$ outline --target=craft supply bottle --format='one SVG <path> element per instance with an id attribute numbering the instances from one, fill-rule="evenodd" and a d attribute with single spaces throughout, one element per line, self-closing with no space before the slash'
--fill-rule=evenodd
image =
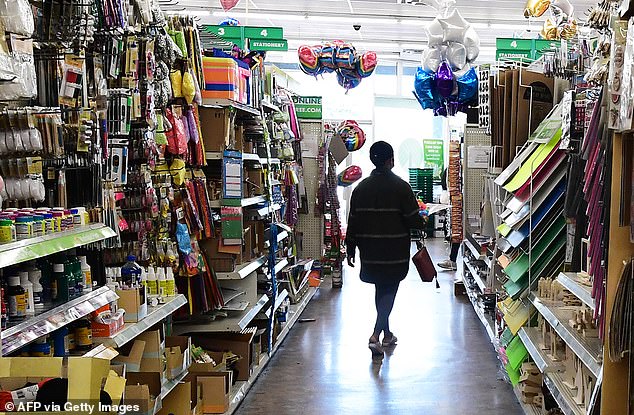
<path id="1" fill-rule="evenodd" d="M 158 295 L 162 297 L 166 295 L 166 282 L 165 269 L 161 267 L 159 267 L 157 272 L 158 290 Z"/>
<path id="2" fill-rule="evenodd" d="M 15 241 L 17 238 L 16 229 L 14 224 L 12 220 L 8 219 L 2 219 L 0 222 L 0 243 L 6 243 Z"/>
<path id="3" fill-rule="evenodd" d="M 33 236 L 32 217 L 27 215 L 23 216 L 19 216 L 16 220 L 15 226 L 16 230 L 17 240 L 22 240 L 30 238 Z"/>
<path id="4" fill-rule="evenodd" d="M 26 301 L 24 288 L 20 286 L 20 276 L 12 276 L 8 278 L 9 287 L 7 292 L 9 307 L 9 320 L 23 320 L 26 316 Z"/>
<path id="5" fill-rule="evenodd" d="M 87 261 L 86 256 L 80 256 L 79 259 L 80 259 L 82 275 L 83 291 L 86 292 L 92 291 L 92 279 L 91 268 Z"/>
<path id="6" fill-rule="evenodd" d="M 40 311 L 44 308 L 43 295 L 43 287 L 40 281 L 42 277 L 42 271 L 36 267 L 34 263 L 31 263 L 28 269 L 28 277 L 33 286 L 33 294 L 34 308 L 36 312 Z"/>
<path id="7" fill-rule="evenodd" d="M 31 217 L 33 218 L 32 226 L 33 232 L 33 237 L 36 237 L 43 236 L 45 231 L 44 228 L 44 220 L 43 216 L 39 215 L 35 215 Z"/>
<path id="8" fill-rule="evenodd" d="M 170 267 L 167 268 L 166 281 L 166 291 L 165 295 L 169 297 L 172 297 L 176 295 L 175 282 L 173 271 L 174 270 Z"/>
<path id="9" fill-rule="evenodd" d="M 20 286 L 25 290 L 26 308 L 26 315 L 31 316 L 35 315 L 34 299 L 33 292 L 33 284 L 29 280 L 29 275 L 28 271 L 22 271 L 18 274 L 20 278 Z"/>
<path id="10" fill-rule="evenodd" d="M 43 214 L 44 222 L 44 232 L 45 234 L 49 234 L 55 232 L 55 230 L 53 224 L 54 223 L 53 216 L 51 213 L 45 213 Z"/>
<path id="11" fill-rule="evenodd" d="M 74 326 L 74 349 L 80 351 L 86 351 L 91 349 L 93 344 L 92 335 L 91 323 L 88 319 L 84 318 L 76 322 Z"/>
<path id="12" fill-rule="evenodd" d="M 154 267 L 149 265 L 147 273 L 147 295 L 151 295 L 154 296 L 158 295 L 158 282 Z"/>

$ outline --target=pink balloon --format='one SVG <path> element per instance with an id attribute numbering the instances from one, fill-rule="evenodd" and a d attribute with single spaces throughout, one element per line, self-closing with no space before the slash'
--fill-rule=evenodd
<path id="1" fill-rule="evenodd" d="M 223 8 L 225 12 L 228 11 L 229 11 L 235 7 L 238 4 L 239 0 L 220 0 L 220 3 Z"/>

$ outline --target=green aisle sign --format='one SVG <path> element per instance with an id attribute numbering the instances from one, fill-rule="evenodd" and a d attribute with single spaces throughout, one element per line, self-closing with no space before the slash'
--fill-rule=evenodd
<path id="1" fill-rule="evenodd" d="M 322 97 L 318 96 L 303 96 L 305 97 L 294 96 L 293 99 L 295 106 L 297 117 L 301 119 L 322 119 Z"/>
<path id="2" fill-rule="evenodd" d="M 287 40 L 281 39 L 283 40 L 255 40 L 251 39 L 249 45 L 249 49 L 253 51 L 288 51 L 288 44 Z"/>
<path id="3" fill-rule="evenodd" d="M 437 177 L 441 174 L 444 168 L 444 145 L 443 140 L 427 139 L 423 141 L 424 155 L 424 159 L 425 167 L 432 168 L 434 169 L 434 176 Z"/>
<path id="4" fill-rule="evenodd" d="M 243 47 L 246 39 L 250 40 L 249 50 L 260 51 L 288 51 L 288 42 L 284 38 L 283 28 L 279 27 L 261 27 L 206 25 L 202 27 L 205 32 L 214 34 L 223 39 Z"/>

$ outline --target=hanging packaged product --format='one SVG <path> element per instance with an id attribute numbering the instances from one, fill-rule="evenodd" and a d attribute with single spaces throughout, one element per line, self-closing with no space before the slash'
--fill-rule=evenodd
<path id="1" fill-rule="evenodd" d="M 83 86 L 83 79 L 84 75 L 83 68 L 83 59 L 78 56 L 66 56 L 64 63 L 64 74 L 59 93 L 59 104 L 74 107 L 77 105 L 77 101 L 80 97 Z"/>

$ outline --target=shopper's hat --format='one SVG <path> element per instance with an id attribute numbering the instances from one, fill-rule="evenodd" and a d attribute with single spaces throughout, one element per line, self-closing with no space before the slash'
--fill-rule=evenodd
<path id="1" fill-rule="evenodd" d="M 388 143 L 384 141 L 378 141 L 373 144 L 370 149 L 370 159 L 376 167 L 381 167 L 389 160 L 394 157 L 394 151 L 392 146 Z"/>

